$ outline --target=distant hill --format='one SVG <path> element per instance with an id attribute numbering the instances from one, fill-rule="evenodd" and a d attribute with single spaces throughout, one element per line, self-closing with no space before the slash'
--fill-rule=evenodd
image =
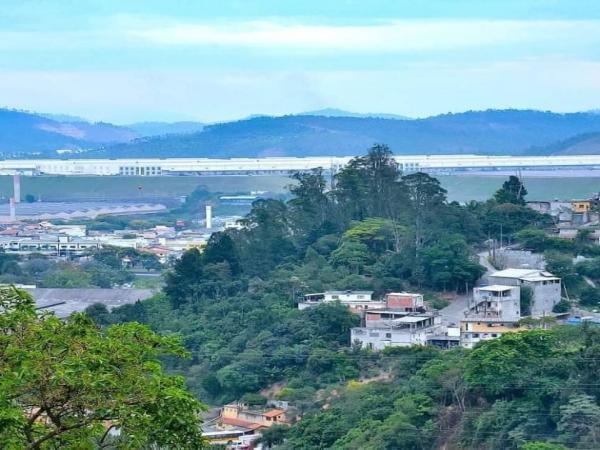
<path id="1" fill-rule="evenodd" d="M 203 129 L 204 125 L 200 122 L 186 121 L 176 122 L 171 123 L 167 122 L 142 122 L 125 125 L 128 129 L 134 130 L 140 137 L 161 136 L 171 134 L 179 134 L 199 132 Z"/>
<path id="2" fill-rule="evenodd" d="M 28 112 L 5 109 L 0 109 L 0 154 L 5 157 L 38 154 L 50 156 L 56 156 L 56 150 L 63 149 L 70 149 L 74 150 L 94 148 L 102 144 L 111 144 L 129 141 L 137 137 L 136 133 L 126 128 L 104 123 L 72 122 L 60 122 L 38 114 Z"/>
<path id="3" fill-rule="evenodd" d="M 91 152 L 85 156 L 110 157 L 254 157 L 277 156 L 346 155 L 361 154 L 374 143 L 387 143 L 396 154 L 504 154 L 513 155 L 530 153 L 535 146 L 537 154 L 544 147 L 583 133 L 600 132 L 600 115 L 589 113 L 575 113 L 565 114 L 528 110 L 487 110 L 435 116 L 423 119 L 399 120 L 365 117 L 329 117 L 309 115 L 274 117 L 261 117 L 207 126 L 200 132 L 187 135 L 173 135 L 156 138 L 138 139 L 130 143 L 110 146 Z"/>
<path id="4" fill-rule="evenodd" d="M 375 143 L 387 143 L 396 154 L 569 154 L 598 152 L 594 135 L 600 132 L 600 115 L 591 112 L 563 114 L 530 110 L 491 110 L 439 115 L 421 119 L 404 119 L 375 117 L 332 109 L 314 111 L 309 114 L 277 117 L 259 116 L 233 122 L 205 125 L 195 122 L 147 122 L 123 126 L 82 121 L 78 118 L 0 109 L 0 157 L 22 157 L 35 156 L 56 157 L 58 149 L 69 149 L 80 153 L 72 155 L 78 157 L 243 157 L 330 155 L 335 156 L 359 155 Z M 63 118 L 63 122 L 48 117 Z"/>
<path id="5" fill-rule="evenodd" d="M 543 147 L 533 148 L 529 152 L 539 154 L 566 155 L 571 155 L 600 154 L 600 132 L 588 133 L 580 134 L 564 140 Z"/>
<path id="6" fill-rule="evenodd" d="M 300 115 L 312 116 L 335 117 L 347 117 L 370 118 L 397 119 L 395 120 L 412 120 L 412 118 L 405 116 L 395 114 L 383 113 L 356 113 L 334 108 L 326 108 L 324 109 L 306 112 L 299 114 Z"/>

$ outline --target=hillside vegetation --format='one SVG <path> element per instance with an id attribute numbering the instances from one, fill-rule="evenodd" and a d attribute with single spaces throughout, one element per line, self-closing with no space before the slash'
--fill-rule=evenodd
<path id="1" fill-rule="evenodd" d="M 266 395 L 291 402 L 303 416 L 292 428 L 275 427 L 265 432 L 264 442 L 286 449 L 426 449 L 448 444 L 449 448 L 521 448 L 541 440 L 566 445 L 592 449 L 600 419 L 596 390 L 588 380 L 600 374 L 587 352 L 595 352 L 600 338 L 595 330 L 580 331 L 569 327 L 548 331 L 535 330 L 486 343 L 472 351 L 460 349 L 445 351 L 429 348 L 391 349 L 377 354 L 349 343 L 349 331 L 359 320 L 339 303 L 327 304 L 301 311 L 294 306 L 301 294 L 332 289 L 372 289 L 378 294 L 391 290 L 424 291 L 433 307 L 443 306 L 439 292 L 462 292 L 484 273 L 474 255 L 474 247 L 489 237 L 514 236 L 531 226 L 542 230 L 551 220 L 523 206 L 525 191 L 514 176 L 489 201 L 462 206 L 448 202 L 438 180 L 421 173 L 401 176 L 386 147 L 376 145 L 366 157 L 357 158 L 337 176 L 334 189 L 329 190 L 320 172 L 296 175 L 291 201 L 257 200 L 244 222 L 245 228 L 214 234 L 204 252 L 188 251 L 168 275 L 163 295 L 109 312 L 97 307 L 89 313 L 102 325 L 131 321 L 144 322 L 161 334 L 180 333 L 193 358 L 188 361 L 167 360 L 170 370 L 186 377 L 190 389 L 206 402 L 219 404 L 241 398 L 255 403 Z M 590 412 L 582 416 L 574 412 L 581 407 Z"/>

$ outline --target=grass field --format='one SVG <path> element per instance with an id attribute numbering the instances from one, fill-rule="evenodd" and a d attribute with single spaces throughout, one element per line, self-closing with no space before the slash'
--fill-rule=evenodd
<path id="1" fill-rule="evenodd" d="M 36 176 L 36 177 L 21 177 L 21 188 L 22 200 L 28 194 L 34 195 L 36 199 L 41 199 L 45 201 L 102 200 L 142 199 L 146 198 L 167 197 L 173 198 L 189 194 L 199 185 L 203 185 L 210 191 L 227 193 L 246 192 L 258 190 L 280 192 L 290 183 L 291 179 L 281 176 L 253 176 L 169 177 L 111 177 L 89 176 Z M 5 200 L 12 195 L 12 177 L 6 176 L 0 176 L 0 198 Z"/>
<path id="2" fill-rule="evenodd" d="M 234 193 L 260 190 L 274 192 L 283 192 L 292 180 L 283 176 L 215 176 L 193 177 L 150 177 L 38 176 L 36 177 L 22 177 L 22 199 L 29 193 L 45 201 L 109 200 L 138 199 L 165 197 L 175 198 L 186 195 L 200 185 L 214 192 Z M 529 194 L 528 199 L 535 200 L 559 198 L 564 199 L 586 198 L 600 190 L 600 177 L 526 177 L 524 181 Z M 501 185 L 505 177 L 479 175 L 439 175 L 439 179 L 448 192 L 449 199 L 461 202 L 471 200 L 484 200 L 490 197 Z M 0 176 L 0 200 L 5 201 L 12 195 L 12 177 Z"/>

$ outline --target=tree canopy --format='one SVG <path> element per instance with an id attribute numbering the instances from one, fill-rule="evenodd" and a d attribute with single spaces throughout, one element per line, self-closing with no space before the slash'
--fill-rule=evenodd
<path id="1" fill-rule="evenodd" d="M 51 314 L 40 314 L 35 311 L 33 302 L 27 294 L 14 288 L 1 288 L 0 293 L 0 447 L 6 448 L 52 449 L 57 448 L 96 448 L 108 445 L 118 448 L 140 448 L 150 446 L 178 448 L 203 448 L 203 442 L 199 428 L 202 405 L 185 389 L 182 377 L 164 375 L 159 358 L 166 355 L 185 356 L 185 352 L 178 339 L 156 335 L 146 326 L 136 323 L 118 324 L 102 330 L 85 314 L 74 314 L 64 322 Z"/>

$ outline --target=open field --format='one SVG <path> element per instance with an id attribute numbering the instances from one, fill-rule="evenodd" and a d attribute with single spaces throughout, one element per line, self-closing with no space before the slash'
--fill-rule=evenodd
<path id="1" fill-rule="evenodd" d="M 282 176 L 242 176 L 170 177 L 164 176 L 158 177 L 68 176 L 46 176 L 26 177 L 22 176 L 21 181 L 22 200 L 28 194 L 34 195 L 36 199 L 47 201 L 119 200 L 127 199 L 174 198 L 188 194 L 200 185 L 204 185 L 209 191 L 232 193 L 259 190 L 279 192 L 292 180 Z M 0 199 L 6 201 L 12 194 L 12 176 L 0 176 Z"/>
<path id="2" fill-rule="evenodd" d="M 45 201 L 123 200 L 138 200 L 158 198 L 174 198 L 186 195 L 198 186 L 203 184 L 209 191 L 226 193 L 245 192 L 260 190 L 274 192 L 283 192 L 291 180 L 284 176 L 253 176 L 147 177 L 55 176 L 38 176 L 36 177 L 22 177 L 22 198 L 29 194 Z M 600 190 L 600 176 L 572 176 L 558 177 L 528 176 L 524 173 L 524 182 L 529 192 L 528 199 L 534 200 L 559 198 L 563 199 L 584 198 Z M 491 175 L 437 175 L 442 184 L 448 191 L 449 198 L 456 201 L 483 200 L 488 198 L 499 188 L 506 177 Z M 0 201 L 6 202 L 12 194 L 12 178 L 8 176 L 0 176 Z"/>
<path id="3" fill-rule="evenodd" d="M 592 177 L 580 177 L 576 176 L 564 177 L 529 177 L 524 173 L 523 180 L 528 192 L 527 200 L 570 199 L 587 198 L 600 190 L 600 176 Z M 439 175 L 437 177 L 448 192 L 449 199 L 461 202 L 472 200 L 485 200 L 492 196 L 495 191 L 500 188 L 507 177 L 486 175 Z"/>

